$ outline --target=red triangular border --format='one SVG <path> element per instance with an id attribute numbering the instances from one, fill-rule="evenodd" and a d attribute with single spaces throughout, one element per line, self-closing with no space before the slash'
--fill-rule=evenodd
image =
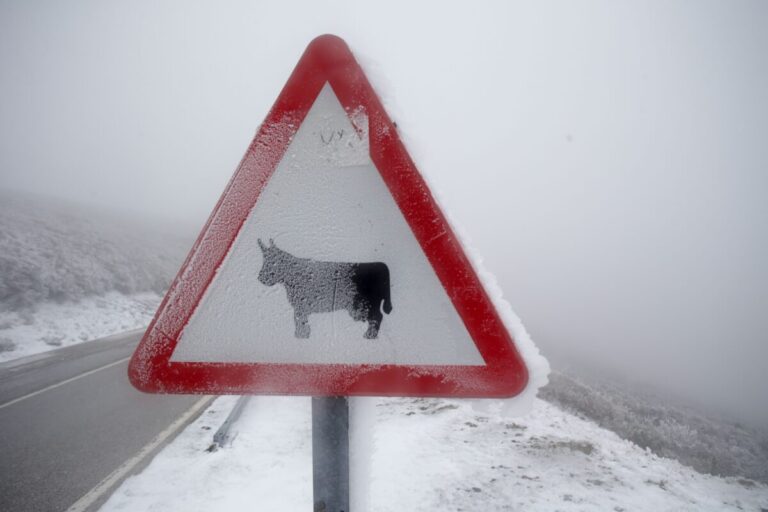
<path id="1" fill-rule="evenodd" d="M 247 394 L 420 396 L 509 397 L 522 391 L 529 379 L 526 366 L 455 236 L 398 136 L 396 130 L 360 67 L 345 42 L 336 36 L 323 35 L 310 43 L 251 144 L 168 292 L 130 362 L 129 377 L 134 386 L 143 391 L 161 393 Z M 370 155 L 485 361 L 487 366 L 430 366 L 171 362 L 170 358 L 183 330 L 237 236 L 241 227 L 282 157 L 289 143 L 326 82 L 330 84 L 347 113 L 363 109 L 369 118 Z"/>

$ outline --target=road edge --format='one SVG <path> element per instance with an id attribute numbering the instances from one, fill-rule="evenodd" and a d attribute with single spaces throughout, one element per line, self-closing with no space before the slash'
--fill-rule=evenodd
<path id="1" fill-rule="evenodd" d="M 170 443 L 183 430 L 206 410 L 217 396 L 206 395 L 196 402 L 180 416 L 135 454 L 124 462 L 110 474 L 68 507 L 65 512 L 93 512 L 106 502 L 116 488 L 127 478 L 143 470 L 160 450 Z"/>
<path id="2" fill-rule="evenodd" d="M 116 341 L 120 341 L 127 337 L 140 334 L 146 330 L 146 327 L 142 327 L 108 335 L 103 337 L 71 344 L 63 347 L 57 347 L 52 349 L 5 361 L 0 362 L 0 374 L 9 371 L 18 371 L 25 367 L 39 365 L 62 354 L 86 350 L 108 344 Z"/>

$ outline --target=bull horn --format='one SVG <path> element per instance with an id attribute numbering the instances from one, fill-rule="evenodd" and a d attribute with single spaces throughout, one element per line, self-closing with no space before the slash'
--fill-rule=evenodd
<path id="1" fill-rule="evenodd" d="M 266 248 L 261 239 L 257 239 L 258 244 L 262 251 L 266 250 Z"/>
<path id="2" fill-rule="evenodd" d="M 274 241 L 271 237 L 269 240 L 271 246 L 274 247 L 275 245 Z"/>

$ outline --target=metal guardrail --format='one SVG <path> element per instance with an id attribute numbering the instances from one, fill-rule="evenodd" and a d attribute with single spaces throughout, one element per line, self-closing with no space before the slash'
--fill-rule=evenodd
<path id="1" fill-rule="evenodd" d="M 239 418 L 245 406 L 252 396 L 249 395 L 244 395 L 239 397 L 235 405 L 228 415 L 226 419 L 215 433 L 213 437 L 213 442 L 206 451 L 212 452 L 231 443 L 235 436 L 231 436 L 231 427 Z"/>

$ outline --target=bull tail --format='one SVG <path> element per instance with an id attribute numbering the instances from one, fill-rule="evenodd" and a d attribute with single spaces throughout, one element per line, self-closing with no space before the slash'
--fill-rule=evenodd
<path id="1" fill-rule="evenodd" d="M 383 308 L 383 309 L 386 314 L 390 314 L 392 310 L 392 305 L 389 296 L 388 296 L 384 299 Z"/>
<path id="2" fill-rule="evenodd" d="M 385 290 L 383 306 L 383 310 L 386 314 L 390 314 L 392 311 L 392 305 L 390 295 L 390 285 L 387 271 L 387 276 Z"/>

